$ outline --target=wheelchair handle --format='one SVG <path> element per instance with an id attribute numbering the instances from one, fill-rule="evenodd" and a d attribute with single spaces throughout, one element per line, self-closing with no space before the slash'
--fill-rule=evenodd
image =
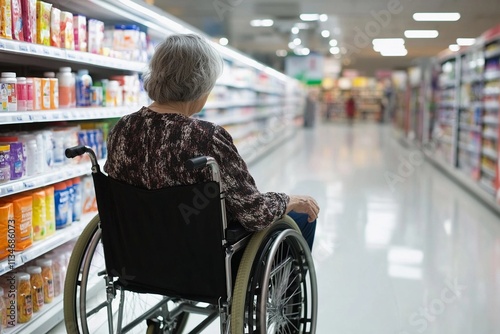
<path id="1" fill-rule="evenodd" d="M 89 155 L 92 165 L 92 171 L 93 173 L 97 173 L 99 171 L 99 167 L 97 157 L 95 153 L 90 147 L 82 145 L 78 145 L 80 146 L 76 146 L 69 148 L 68 147 L 65 151 L 65 156 L 68 158 L 74 158 L 78 156 L 82 155 L 86 153 Z"/>
<path id="2" fill-rule="evenodd" d="M 68 158 L 73 158 L 77 156 L 83 155 L 87 151 L 87 147 L 86 147 L 83 145 L 73 147 L 65 149 L 65 156 Z"/>
<path id="3" fill-rule="evenodd" d="M 206 166 L 208 161 L 208 157 L 204 156 L 200 156 L 188 160 L 186 161 L 185 166 L 188 170 L 192 170 L 204 167 Z"/>

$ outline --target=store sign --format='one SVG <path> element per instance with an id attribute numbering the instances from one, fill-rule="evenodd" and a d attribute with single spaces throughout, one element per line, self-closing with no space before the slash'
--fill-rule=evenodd
<path id="1" fill-rule="evenodd" d="M 323 66 L 324 59 L 322 55 L 316 54 L 310 54 L 307 56 L 288 56 L 285 61 L 285 70 L 287 75 L 297 79 L 309 85 L 320 85 L 323 79 L 324 75 L 324 64 Z"/>

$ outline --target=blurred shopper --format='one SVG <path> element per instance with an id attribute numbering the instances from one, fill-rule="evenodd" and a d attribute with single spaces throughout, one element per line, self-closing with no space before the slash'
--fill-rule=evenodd
<path id="1" fill-rule="evenodd" d="M 354 99 L 352 95 L 349 95 L 347 101 L 346 99 L 345 109 L 347 118 L 350 124 L 351 123 L 352 124 L 355 117 L 356 109 L 356 104 Z"/>
<path id="2" fill-rule="evenodd" d="M 316 91 L 312 90 L 308 93 L 308 94 L 306 98 L 306 103 L 304 113 L 304 127 L 308 128 L 314 126 L 316 114 L 318 103 L 318 95 Z"/>

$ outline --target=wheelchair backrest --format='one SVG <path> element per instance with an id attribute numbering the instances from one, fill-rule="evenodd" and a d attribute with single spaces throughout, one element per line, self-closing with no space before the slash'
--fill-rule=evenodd
<path id="1" fill-rule="evenodd" d="M 112 179 L 99 172 L 93 174 L 101 226 L 107 274 L 118 278 L 121 286 L 128 290 L 144 293 L 154 293 L 216 304 L 220 297 L 226 299 L 226 290 L 221 206 L 219 183 L 211 181 L 192 185 L 171 187 L 157 190 L 148 190 L 135 187 Z"/>

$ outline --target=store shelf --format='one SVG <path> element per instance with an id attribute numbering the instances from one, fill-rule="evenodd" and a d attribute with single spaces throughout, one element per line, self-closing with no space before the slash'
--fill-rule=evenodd
<path id="1" fill-rule="evenodd" d="M 481 132 L 481 126 L 479 125 L 468 124 L 464 123 L 460 123 L 459 126 L 459 130 L 463 131 L 476 132 Z"/>
<path id="2" fill-rule="evenodd" d="M 112 69 L 137 72 L 142 72 L 147 68 L 147 64 L 145 63 L 114 58 L 104 56 L 90 53 L 71 50 L 67 50 L 53 47 L 30 43 L 4 39 L 0 39 L 0 52 L 11 54 L 15 56 L 30 56 L 40 58 L 44 58 L 60 62 L 64 61 L 68 62 L 94 66 L 104 67 L 108 69 Z"/>
<path id="3" fill-rule="evenodd" d="M 42 240 L 34 242 L 32 246 L 23 251 L 14 253 L 15 259 L 15 264 L 10 263 L 7 259 L 0 262 L 0 275 L 4 275 L 6 273 L 27 263 L 32 260 L 37 258 L 54 249 L 78 237 L 86 226 L 95 215 L 95 213 L 91 213 L 83 215 L 80 222 L 76 222 L 60 230 L 57 230 L 54 235 Z"/>
<path id="4" fill-rule="evenodd" d="M 132 106 L 128 107 L 125 106 L 121 107 L 89 107 L 49 110 L 30 111 L 10 112 L 4 112 L 0 113 L 0 125 L 43 122 L 72 121 L 98 119 L 117 118 L 129 114 L 138 110 L 139 106 Z"/>
<path id="5" fill-rule="evenodd" d="M 215 84 L 222 86 L 235 89 L 248 90 L 254 91 L 260 93 L 274 95 L 284 95 L 284 90 L 274 88 L 270 87 L 256 87 L 247 83 L 234 83 L 223 81 L 219 81 Z"/>
<path id="6" fill-rule="evenodd" d="M 283 104 L 281 102 L 259 103 L 258 101 L 254 100 L 250 100 L 248 101 L 235 101 L 225 102 L 211 101 L 207 103 L 204 107 L 204 109 L 227 109 L 231 108 L 252 107 L 270 107 L 279 106 Z"/>
<path id="7" fill-rule="evenodd" d="M 499 122 L 498 118 L 496 117 L 489 117 L 487 116 L 483 118 L 483 124 L 498 126 Z"/>
<path id="8" fill-rule="evenodd" d="M 495 49 L 491 50 L 485 52 L 485 58 L 487 59 L 496 57 L 500 56 L 500 48 Z"/>
<path id="9" fill-rule="evenodd" d="M 451 145 L 453 144 L 453 140 L 451 136 L 442 136 L 436 139 L 441 143 L 442 143 L 446 144 Z"/>
<path id="10" fill-rule="evenodd" d="M 478 183 L 481 189 L 482 189 L 488 194 L 495 197 L 496 191 L 491 185 L 491 181 L 490 181 L 483 178 Z"/>
<path id="11" fill-rule="evenodd" d="M 483 138 L 487 139 L 498 140 L 498 134 L 490 131 L 485 131 L 487 132 L 484 132 L 482 136 L 483 136 Z"/>
<path id="12" fill-rule="evenodd" d="M 485 101 L 484 104 L 484 108 L 489 111 L 494 111 L 499 110 L 500 106 L 500 102 L 498 101 L 492 100 L 494 101 Z"/>
<path id="13" fill-rule="evenodd" d="M 468 144 L 460 143 L 458 145 L 460 149 L 466 151 L 470 153 L 477 153 L 477 152 L 476 148 L 472 145 Z"/>
<path id="14" fill-rule="evenodd" d="M 0 185 L 0 197 L 7 196 L 45 186 L 76 177 L 82 176 L 91 173 L 91 166 L 89 162 L 85 163 L 65 165 L 58 168 L 55 168 L 49 172 L 39 175 L 9 182 Z M 105 161 L 105 160 L 98 161 L 102 167 Z"/>
<path id="15" fill-rule="evenodd" d="M 61 322 L 64 320 L 63 307 L 63 293 L 53 299 L 52 303 L 44 305 L 42 309 L 38 312 L 33 314 L 32 319 L 28 323 L 24 324 L 17 324 L 15 327 L 4 330 L 5 334 L 46 333 L 53 328 L 56 324 Z"/>
<path id="16" fill-rule="evenodd" d="M 485 156 L 491 159 L 496 160 L 498 159 L 498 153 L 493 150 L 494 149 L 488 148 L 483 148 L 482 151 L 483 156 Z"/>
<path id="17" fill-rule="evenodd" d="M 214 123 L 223 126 L 229 125 L 246 123 L 260 119 L 270 118 L 271 117 L 280 115 L 282 113 L 281 110 L 275 111 L 248 113 L 243 114 L 239 113 L 228 113 L 228 115 L 214 116 L 206 116 L 200 117 L 200 119 Z"/>
<path id="18" fill-rule="evenodd" d="M 500 87 L 487 87 L 483 89 L 483 94 L 487 96 L 495 96 L 500 95 Z"/>
<path id="19" fill-rule="evenodd" d="M 481 169 L 482 172 L 488 176 L 492 178 L 495 178 L 496 176 L 496 172 L 493 170 L 484 166 L 482 166 Z"/>
<path id="20" fill-rule="evenodd" d="M 484 73 L 484 79 L 487 81 L 491 81 L 500 79 L 500 70 L 489 70 Z"/>

